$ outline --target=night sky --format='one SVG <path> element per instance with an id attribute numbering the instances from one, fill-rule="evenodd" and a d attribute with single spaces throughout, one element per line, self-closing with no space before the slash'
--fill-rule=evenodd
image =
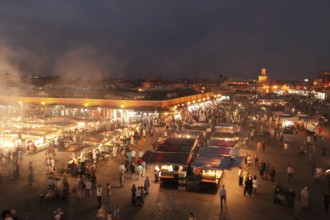
<path id="1" fill-rule="evenodd" d="M 315 77 L 318 71 L 330 70 L 330 0 L 147 0 L 0 0 L 0 73 L 18 73 L 19 69 L 26 74 L 53 75 L 93 78 L 101 75 L 102 69 L 109 77 L 116 78 L 138 79 L 143 77 L 171 79 L 184 78 L 209 78 L 216 79 L 219 74 L 229 77 L 238 77 L 256 79 L 262 67 L 266 67 L 271 79 L 299 80 Z"/>

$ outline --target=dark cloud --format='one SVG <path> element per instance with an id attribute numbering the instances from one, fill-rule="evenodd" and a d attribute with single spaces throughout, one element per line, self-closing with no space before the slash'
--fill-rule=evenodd
<path id="1" fill-rule="evenodd" d="M 215 77 L 220 74 L 229 76 L 255 78 L 262 67 L 268 67 L 271 78 L 282 79 L 293 79 L 309 77 L 321 70 L 329 70 L 330 26 L 329 0 L 280 0 L 276 1 L 254 0 L 221 0 L 217 1 L 205 0 L 169 0 L 165 1 L 145 0 L 118 1 L 113 0 L 0 0 L 0 72 L 17 72 L 20 65 L 24 72 L 44 75 L 59 74 L 65 76 L 96 77 L 104 70 L 109 76 L 131 78 L 165 76 L 169 78 L 196 77 Z"/>

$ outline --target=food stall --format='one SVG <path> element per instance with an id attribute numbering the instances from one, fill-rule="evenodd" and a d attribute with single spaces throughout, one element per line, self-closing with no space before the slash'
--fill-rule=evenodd
<path id="1" fill-rule="evenodd" d="M 84 170 L 89 168 L 94 164 L 93 153 L 98 148 L 94 148 L 90 145 L 86 144 L 80 145 L 82 144 L 71 144 L 65 149 L 69 152 L 71 152 L 71 154 L 67 163 L 67 170 L 70 174 L 74 175 L 78 173 L 79 173 L 79 169 L 83 172 L 85 171 Z"/>
<path id="2" fill-rule="evenodd" d="M 284 134 L 296 134 L 297 132 L 297 126 L 300 120 L 299 116 L 297 115 L 293 116 L 289 114 L 281 112 L 274 112 L 273 114 L 276 121 L 277 126 L 282 130 Z"/>
<path id="3" fill-rule="evenodd" d="M 306 125 L 306 129 L 308 132 L 313 133 L 317 132 L 318 123 L 312 122 L 307 122 Z"/>
<path id="4" fill-rule="evenodd" d="M 241 158 L 240 155 L 239 148 L 229 147 L 225 145 L 227 143 L 225 142 L 220 146 L 213 146 L 203 147 L 199 149 L 198 156 L 194 160 L 191 165 L 193 169 L 194 178 L 195 180 L 195 184 L 198 183 L 194 190 L 198 189 L 203 188 L 205 184 L 208 185 L 213 185 L 217 189 L 222 179 L 224 174 L 224 169 L 229 169 L 228 163 L 226 158 L 233 158 L 234 161 L 236 161 L 236 158 Z M 222 165 L 224 159 L 226 162 L 226 166 Z"/>
<path id="5" fill-rule="evenodd" d="M 20 138 L 21 140 L 25 140 L 27 149 L 28 150 L 38 151 L 46 149 L 50 146 L 51 140 L 57 136 L 58 136 L 58 129 L 54 128 L 35 128 L 31 129 L 21 129 L 19 133 Z"/>
<path id="6" fill-rule="evenodd" d="M 167 152 L 156 152 L 146 151 L 142 158 L 143 161 L 146 161 L 147 164 L 155 165 L 159 165 L 160 169 L 159 178 L 160 176 L 161 183 L 169 182 L 173 183 L 178 184 L 178 175 L 180 171 L 185 171 L 187 168 L 188 161 L 189 157 L 189 153 Z"/>
<path id="7" fill-rule="evenodd" d="M 219 186 L 224 173 L 219 167 L 221 162 L 221 158 L 213 158 L 205 156 L 200 156 L 196 158 L 192 164 L 193 169 L 193 173 L 196 179 L 202 184 L 213 184 L 218 188 Z"/>

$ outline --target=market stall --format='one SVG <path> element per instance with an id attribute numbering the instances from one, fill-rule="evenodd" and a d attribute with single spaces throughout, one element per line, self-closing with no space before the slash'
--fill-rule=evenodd
<path id="1" fill-rule="evenodd" d="M 211 146 L 207 146 L 209 147 L 204 147 L 199 149 L 198 155 L 202 156 L 213 157 L 221 157 L 225 156 L 238 157 L 240 156 L 240 149 L 238 148 L 227 147 Z M 196 158 L 198 158 L 197 156 Z"/>
<path id="2" fill-rule="evenodd" d="M 189 161 L 194 157 L 197 152 L 196 151 L 197 140 L 196 139 L 180 138 L 168 138 L 163 144 L 159 144 L 155 150 L 160 152 L 164 152 L 183 153 L 188 153 L 189 157 L 188 158 Z"/>
<path id="3" fill-rule="evenodd" d="M 192 164 L 193 169 L 194 179 L 199 181 L 202 184 L 214 184 L 215 188 L 219 186 L 222 178 L 223 178 L 223 170 L 220 169 L 221 158 L 213 158 L 205 156 L 200 156 L 196 158 Z"/>
<path id="4" fill-rule="evenodd" d="M 178 182 L 178 176 L 179 172 L 187 169 L 189 154 L 187 153 L 165 152 L 154 152 L 148 151 L 143 155 L 142 159 L 144 162 L 145 160 L 147 164 L 155 165 L 159 165 L 160 169 L 159 175 L 161 182 L 171 182 L 177 184 Z"/>
<path id="5" fill-rule="evenodd" d="M 278 125 L 282 126 L 280 127 L 283 133 L 286 134 L 297 134 L 297 126 L 299 119 L 298 117 L 279 117 Z"/>

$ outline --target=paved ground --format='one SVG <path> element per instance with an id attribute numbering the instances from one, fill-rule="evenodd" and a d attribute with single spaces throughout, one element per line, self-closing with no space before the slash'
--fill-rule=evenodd
<path id="1" fill-rule="evenodd" d="M 293 219 L 293 209 L 272 203 L 274 185 L 269 181 L 260 180 L 259 194 L 251 198 L 243 196 L 243 189 L 238 184 L 237 169 L 226 171 L 223 181 L 227 189 L 227 205 L 224 210 L 220 211 L 218 194 L 188 192 L 175 189 L 162 188 L 157 184 L 152 182 L 150 193 L 145 199 L 145 207 L 133 207 L 130 203 L 130 189 L 133 183 L 143 185 L 144 179 L 136 180 L 126 178 L 124 187 L 120 187 L 117 174 L 119 159 L 111 159 L 101 162 L 97 166 L 97 181 L 104 186 L 106 182 L 110 182 L 113 190 L 110 207 L 112 211 L 117 203 L 121 208 L 121 219 L 162 219 L 166 220 L 187 219 L 191 211 L 195 213 L 197 219 L 222 219 L 226 220 L 255 219 L 261 220 L 268 219 Z M 96 219 L 96 207 L 97 203 L 95 195 L 83 200 L 78 200 L 75 194 L 71 194 L 68 202 L 52 201 L 39 201 L 39 195 L 46 189 L 47 179 L 46 168 L 44 162 L 44 152 L 24 155 L 21 171 L 23 177 L 16 181 L 10 178 L 2 181 L 0 189 L 0 208 L 15 207 L 22 219 L 44 220 L 53 219 L 53 212 L 58 206 L 64 210 L 66 219 L 76 219 L 87 220 Z M 259 153 L 260 160 L 268 160 L 277 170 L 276 181 L 292 188 L 298 194 L 304 186 L 310 187 L 310 206 L 306 213 L 301 213 L 301 219 L 330 219 L 330 214 L 323 211 L 322 196 L 326 189 L 324 178 L 318 183 L 313 181 L 308 155 L 298 156 L 296 151 L 304 136 L 304 132 L 297 135 L 285 135 L 285 140 L 289 141 L 290 146 L 286 157 L 281 147 L 276 146 L 274 142 L 267 148 L 265 153 Z M 325 158 L 318 154 L 315 158 L 318 166 L 330 165 L 328 128 L 324 130 L 328 154 Z M 27 173 L 28 161 L 33 161 L 35 172 L 35 181 L 32 186 L 28 186 Z M 294 183 L 287 183 L 286 167 L 289 163 L 294 165 L 296 173 Z M 246 151 L 252 155 L 256 153 L 256 143 L 254 142 L 240 152 L 243 156 Z M 57 162 L 64 161 L 69 153 L 58 152 Z M 248 168 L 253 175 L 259 173 L 255 167 Z M 153 181 L 152 166 L 147 171 Z M 146 148 L 151 148 L 149 138 L 146 143 Z M 72 186 L 75 179 L 69 178 Z"/>

